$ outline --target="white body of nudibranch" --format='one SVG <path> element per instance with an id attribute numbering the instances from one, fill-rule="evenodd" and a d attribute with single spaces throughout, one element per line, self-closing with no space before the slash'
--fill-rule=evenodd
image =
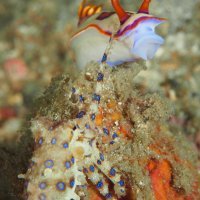
<path id="1" fill-rule="evenodd" d="M 166 20 L 162 18 L 158 18 L 148 14 L 140 13 L 128 13 L 130 17 L 121 25 L 120 24 L 118 17 L 116 13 L 103 12 L 103 13 L 94 15 L 85 21 L 78 31 L 73 37 L 71 41 L 71 45 L 74 50 L 76 57 L 77 66 L 84 69 L 85 65 L 91 61 L 95 61 L 100 62 L 111 37 L 114 32 L 114 38 L 111 49 L 106 62 L 111 66 L 115 66 L 127 62 L 134 62 L 135 60 L 142 59 L 147 60 L 152 59 L 156 52 L 159 47 L 163 44 L 164 40 L 159 36 L 155 32 L 155 27 Z"/>

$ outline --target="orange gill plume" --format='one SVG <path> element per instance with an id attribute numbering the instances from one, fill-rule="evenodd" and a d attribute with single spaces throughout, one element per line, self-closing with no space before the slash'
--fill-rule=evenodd
<path id="1" fill-rule="evenodd" d="M 89 17 L 93 15 L 101 12 L 102 10 L 102 6 L 100 5 L 92 5 L 90 4 L 86 5 L 86 0 L 83 0 L 81 4 L 80 5 L 78 12 L 79 20 L 78 25 L 82 24 L 82 22 L 86 20 Z"/>
<path id="2" fill-rule="evenodd" d="M 149 6 L 151 2 L 151 0 L 143 0 L 143 2 L 141 6 L 138 11 L 138 13 L 142 13 L 149 14 Z"/>
<path id="3" fill-rule="evenodd" d="M 129 17 L 129 15 L 124 10 L 121 6 L 119 2 L 119 0 L 111 0 L 113 7 L 115 10 L 119 18 L 121 24 L 123 24 Z"/>

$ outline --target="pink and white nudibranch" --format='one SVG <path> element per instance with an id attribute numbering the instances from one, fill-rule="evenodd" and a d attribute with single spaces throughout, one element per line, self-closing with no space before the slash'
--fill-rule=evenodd
<path id="1" fill-rule="evenodd" d="M 84 69 L 85 65 L 91 61 L 101 62 L 105 50 L 109 43 L 111 37 L 114 33 L 113 39 L 112 48 L 108 56 L 106 61 L 108 65 L 115 66 L 127 62 L 133 62 L 139 59 L 147 60 L 152 59 L 155 54 L 157 50 L 164 42 L 163 38 L 155 33 L 155 27 L 161 23 L 165 22 L 165 18 L 159 18 L 149 14 L 149 5 L 152 0 L 144 0 L 138 12 L 136 13 L 124 11 L 119 2 L 119 0 L 111 0 L 115 12 L 101 12 L 101 6 L 84 6 L 82 3 L 79 13 L 80 18 L 79 23 L 79 29 L 77 33 L 72 37 L 71 41 L 71 45 L 74 50 L 76 57 L 77 66 Z"/>

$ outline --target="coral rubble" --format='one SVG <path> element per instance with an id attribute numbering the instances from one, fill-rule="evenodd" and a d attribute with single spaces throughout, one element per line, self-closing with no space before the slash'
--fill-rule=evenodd
<path id="1" fill-rule="evenodd" d="M 36 116 L 32 121 L 31 127 L 35 143 L 35 147 L 28 171 L 25 175 L 26 183 L 25 195 L 27 199 L 88 199 L 92 200 L 99 199 L 198 199 L 198 176 L 196 168 L 197 157 L 190 146 L 183 137 L 171 132 L 166 122 L 170 113 L 170 107 L 167 101 L 156 94 L 141 95 L 139 91 L 134 87 L 133 78 L 144 68 L 142 64 L 136 63 L 132 66 L 121 66 L 117 68 L 111 68 L 91 62 L 75 81 L 70 81 L 69 77 L 64 76 L 54 81 L 45 94 L 39 101 Z"/>

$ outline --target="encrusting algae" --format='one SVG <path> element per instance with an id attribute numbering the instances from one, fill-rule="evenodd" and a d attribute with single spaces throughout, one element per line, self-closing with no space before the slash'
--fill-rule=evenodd
<path id="1" fill-rule="evenodd" d="M 154 94 L 140 95 L 138 90 L 134 89 L 132 80 L 140 70 L 144 69 L 143 65 L 135 63 L 130 67 L 121 66 L 117 68 L 112 68 L 94 63 L 90 63 L 87 68 L 83 71 L 75 81 L 71 81 L 71 85 L 65 84 L 65 78 L 58 80 L 58 84 L 54 88 L 55 80 L 45 94 L 52 94 L 56 101 L 60 98 L 68 105 L 73 105 L 60 113 L 60 107 L 56 102 L 51 104 L 48 114 L 45 110 L 49 105 L 49 95 L 42 97 L 42 103 L 37 116 L 33 119 L 31 128 L 35 142 L 35 148 L 30 166 L 25 176 L 27 181 L 26 186 L 26 199 L 72 199 L 76 200 L 81 199 L 88 199 L 92 200 L 101 199 L 185 199 L 198 199 L 199 195 L 198 190 L 198 185 L 197 172 L 195 164 L 197 161 L 195 154 L 181 136 L 171 133 L 166 121 L 170 113 L 169 105 L 164 99 Z M 57 118 L 53 113 L 58 109 Z M 130 76 L 124 76 L 128 72 Z M 66 111 L 66 115 L 62 114 Z"/>

